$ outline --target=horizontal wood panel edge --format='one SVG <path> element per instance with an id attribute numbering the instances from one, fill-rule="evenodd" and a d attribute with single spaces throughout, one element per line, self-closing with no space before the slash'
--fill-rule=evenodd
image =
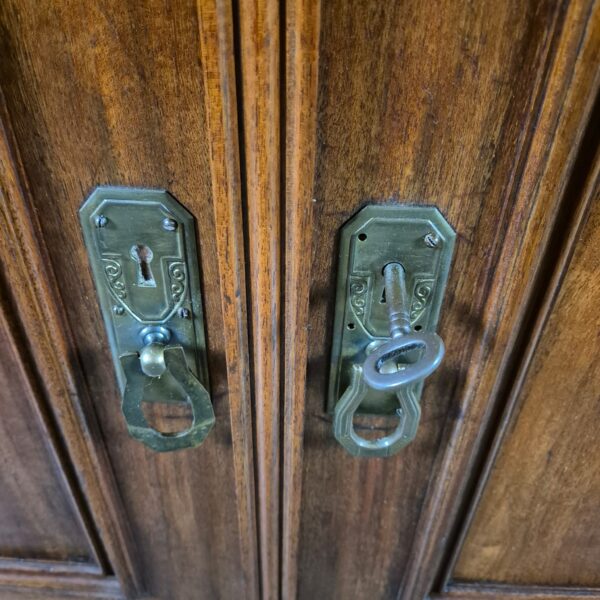
<path id="1" fill-rule="evenodd" d="M 73 562 L 64 562 L 44 560 L 24 559 L 17 559 L 0 557 L 0 572 L 25 573 L 35 574 L 42 573 L 51 574 L 80 575 L 104 575 L 100 566 L 90 564 Z"/>
<path id="2" fill-rule="evenodd" d="M 0 572 L 0 595 L 3 599 L 8 598 L 11 591 L 15 593 L 15 597 L 40 598 L 70 598 L 74 597 L 95 600 L 113 599 L 118 600 L 125 598 L 119 583 L 115 577 L 87 577 L 79 575 L 72 576 L 52 573 L 24 574 L 12 574 Z"/>
<path id="3" fill-rule="evenodd" d="M 532 586 L 495 585 L 481 584 L 466 584 L 459 583 L 451 585 L 444 593 L 430 595 L 432 600 L 458 600 L 462 599 L 471 600 L 494 598 L 496 600 L 510 600 L 516 598 L 525 598 L 529 600 L 550 600 L 554 599 L 573 600 L 581 598 L 588 598 L 600 600 L 600 589 L 580 588 L 567 588 Z"/>

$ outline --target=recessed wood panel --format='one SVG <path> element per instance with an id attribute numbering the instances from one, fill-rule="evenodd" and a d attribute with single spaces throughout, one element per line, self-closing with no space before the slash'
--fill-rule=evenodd
<path id="1" fill-rule="evenodd" d="M 89 418 L 96 416 L 134 539 L 144 587 L 151 596 L 185 598 L 250 597 L 255 540 L 240 529 L 242 523 L 252 528 L 252 504 L 242 505 L 252 497 L 248 419 L 231 424 L 228 390 L 231 374 L 248 377 L 246 368 L 225 360 L 231 353 L 223 334 L 222 288 L 235 287 L 233 278 L 221 284 L 217 237 L 230 223 L 213 219 L 213 196 L 202 68 L 209 68 L 200 64 L 200 25 L 195 1 L 173 2 L 3 2 L 0 11 L 2 29 L 0 79 L 29 187 L 34 218 L 40 221 L 40 242 L 48 251 L 47 277 L 55 279 L 72 345 L 63 360 L 82 372 L 91 403 L 83 405 Z M 128 185 L 168 189 L 197 219 L 207 332 L 211 395 L 218 423 L 204 444 L 196 449 L 159 456 L 128 437 L 120 408 L 120 398 L 77 218 L 77 210 L 89 192 L 98 184 Z M 223 18 L 221 7 L 216 18 L 219 33 L 233 34 L 231 21 Z M 243 315 L 232 313 L 227 331 L 244 329 Z M 245 392 L 235 399 L 235 410 L 246 415 L 249 409 Z M 232 56 L 212 58 L 224 70 L 234 65 Z M 238 130 L 231 123 L 223 134 L 234 140 Z M 210 3 L 203 4 L 206 15 L 211 15 Z M 236 238 L 224 242 L 242 245 Z M 234 462 L 234 444 L 240 453 Z"/>
<path id="2" fill-rule="evenodd" d="M 7 558 L 69 562 L 95 564 L 95 560 L 79 518 L 72 494 L 66 483 L 64 474 L 55 459 L 48 438 L 48 433 L 41 424 L 35 408 L 31 388 L 19 359 L 13 351 L 12 343 L 3 316 L 0 320 L 0 346 L 2 353 L 0 364 L 0 490 L 0 557 Z"/>
<path id="3" fill-rule="evenodd" d="M 600 312 L 600 253 L 600 200 L 597 179 L 591 213 L 577 241 L 576 250 L 532 361 L 520 397 L 521 406 L 503 442 L 469 532 L 454 573 L 453 579 L 536 585 L 600 587 L 600 491 L 598 437 L 600 429 Z"/>
<path id="4" fill-rule="evenodd" d="M 417 580 L 424 565 L 415 556 L 415 535 L 427 536 L 435 512 L 421 513 L 429 500 L 433 507 L 443 492 L 443 478 L 455 476 L 449 465 L 449 432 L 465 429 L 454 438 L 474 441 L 511 336 L 518 322 L 527 284 L 553 218 L 539 206 L 555 206 L 558 196 L 535 197 L 532 193 L 542 166 L 532 163 L 529 179 L 521 179 L 528 154 L 564 14 L 555 2 L 510 2 L 442 3 L 402 2 L 322 3 L 320 35 L 316 160 L 313 212 L 311 277 L 299 273 L 296 282 L 298 293 L 309 293 L 308 352 L 303 458 L 302 492 L 298 543 L 297 594 L 300 598 L 368 598 L 423 597 L 410 586 L 431 585 Z M 332 418 L 325 407 L 333 322 L 339 227 L 366 203 L 436 204 L 459 234 L 439 331 L 448 348 L 443 365 L 425 384 L 422 419 L 416 440 L 398 455 L 387 459 L 357 459 L 348 455 L 333 439 Z M 386 434 L 396 423 L 390 418 L 355 417 L 356 426 Z M 527 238 L 530 218 L 538 232 Z M 508 297 L 507 288 L 520 291 Z"/>

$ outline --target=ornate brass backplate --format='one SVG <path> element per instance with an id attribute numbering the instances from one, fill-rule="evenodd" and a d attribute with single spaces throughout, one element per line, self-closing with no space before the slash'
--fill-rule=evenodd
<path id="1" fill-rule="evenodd" d="M 174 376 L 174 368 L 161 368 L 159 376 L 146 376 L 152 365 L 145 372 L 138 358 L 143 347 L 159 341 L 160 346 L 153 356 L 164 362 L 166 356 L 179 356 L 173 349 L 183 349 L 182 366 L 172 361 L 179 371 L 187 367 L 191 376 L 208 388 L 208 376 L 198 261 L 193 217 L 166 191 L 116 187 L 97 187 L 80 209 L 80 219 L 118 381 L 123 398 L 139 397 L 139 402 L 189 402 L 195 406 L 184 390 L 194 390 L 197 386 L 185 385 Z M 156 450 L 164 451 L 198 444 L 198 431 L 177 435 L 159 434 L 148 429 L 146 437 L 139 419 L 136 425 L 127 421 L 130 433 Z M 134 380 L 143 382 L 143 394 L 125 394 Z M 212 413 L 212 407 L 206 406 L 204 414 Z M 125 417 L 133 413 L 124 406 Z M 205 418 L 203 426 L 206 431 L 207 423 Z"/>
<path id="2" fill-rule="evenodd" d="M 455 238 L 454 231 L 435 207 L 404 205 L 371 205 L 365 207 L 343 226 L 341 233 L 335 316 L 328 398 L 328 411 L 333 412 L 336 404 L 344 392 L 351 384 L 354 365 L 363 365 L 368 353 L 389 339 L 389 320 L 385 296 L 383 270 L 388 263 L 401 263 L 406 273 L 406 283 L 410 305 L 410 324 L 414 332 L 435 332 L 452 257 Z M 357 412 L 371 414 L 395 414 L 398 407 L 397 394 L 368 388 Z M 414 385 L 415 398 L 420 399 L 422 387 L 421 383 Z M 405 361 L 412 362 L 411 354 L 406 352 Z"/>

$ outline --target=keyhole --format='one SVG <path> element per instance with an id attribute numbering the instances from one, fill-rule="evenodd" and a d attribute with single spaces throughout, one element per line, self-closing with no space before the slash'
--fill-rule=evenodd
<path id="1" fill-rule="evenodd" d="M 381 297 L 379 302 L 383 304 L 384 303 L 386 303 L 386 293 L 385 288 L 384 286 Z"/>
<path id="2" fill-rule="evenodd" d="M 153 252 L 149 247 L 143 244 L 136 244 L 130 249 L 131 257 L 138 263 L 137 280 L 137 284 L 142 287 L 156 287 L 156 283 L 152 274 L 150 263 L 153 258 Z"/>

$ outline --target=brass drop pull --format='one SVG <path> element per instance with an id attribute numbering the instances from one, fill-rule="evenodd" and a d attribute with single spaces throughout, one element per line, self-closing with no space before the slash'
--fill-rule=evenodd
<path id="1" fill-rule="evenodd" d="M 334 420 L 334 436 L 352 455 L 369 456 L 388 456 L 396 453 L 414 439 L 420 419 L 420 407 L 411 385 L 419 382 L 432 373 L 440 364 L 444 355 L 444 345 L 437 333 L 413 333 L 410 324 L 409 308 L 404 269 L 399 263 L 389 263 L 384 269 L 385 291 L 389 317 L 391 340 L 381 345 L 371 352 L 362 366 L 354 365 L 351 384 L 336 405 Z M 367 386 L 376 390 L 392 391 L 397 395 L 399 406 L 397 413 L 400 419 L 398 426 L 392 434 L 375 440 L 365 439 L 356 433 L 353 422 L 354 415 L 366 394 Z M 399 367 L 393 360 L 412 350 L 420 351 L 421 355 L 416 361 Z"/>
<path id="2" fill-rule="evenodd" d="M 139 354 L 128 354 L 121 356 L 120 360 L 126 380 L 122 401 L 122 409 L 130 435 L 156 451 L 175 450 L 197 446 L 205 439 L 215 423 L 215 416 L 208 392 L 187 366 L 183 346 L 167 345 L 171 334 L 165 327 L 149 327 L 144 332 L 143 339 L 145 343 Z M 142 406 L 144 391 L 148 384 L 148 378 L 159 378 L 166 374 L 170 375 L 177 386 L 179 386 L 191 408 L 192 414 L 192 423 L 188 429 L 174 433 L 162 433 L 149 425 L 143 413 Z"/>
<path id="3" fill-rule="evenodd" d="M 114 187 L 98 187 L 81 208 L 80 215 L 86 246 L 93 272 L 122 399 L 121 408 L 129 434 L 156 452 L 164 452 L 197 446 L 206 438 L 216 420 L 209 394 L 203 315 L 193 217 L 165 191 Z M 182 431 L 165 433 L 158 431 L 147 422 L 143 409 L 144 403 L 185 404 L 192 410 L 192 424 Z"/>
<path id="4" fill-rule="evenodd" d="M 364 208 L 342 227 L 341 237 L 336 307 L 329 388 L 329 409 L 333 414 L 333 430 L 336 440 L 353 456 L 379 457 L 392 456 L 416 437 L 421 413 L 420 399 L 424 380 L 438 368 L 444 356 L 444 344 L 435 331 L 452 256 L 455 233 L 436 208 L 407 205 L 371 205 Z M 358 432 L 354 421 L 357 414 L 382 416 L 393 415 L 400 419 L 391 434 L 370 440 Z M 362 418 L 362 426 L 368 428 L 368 419 Z"/>

